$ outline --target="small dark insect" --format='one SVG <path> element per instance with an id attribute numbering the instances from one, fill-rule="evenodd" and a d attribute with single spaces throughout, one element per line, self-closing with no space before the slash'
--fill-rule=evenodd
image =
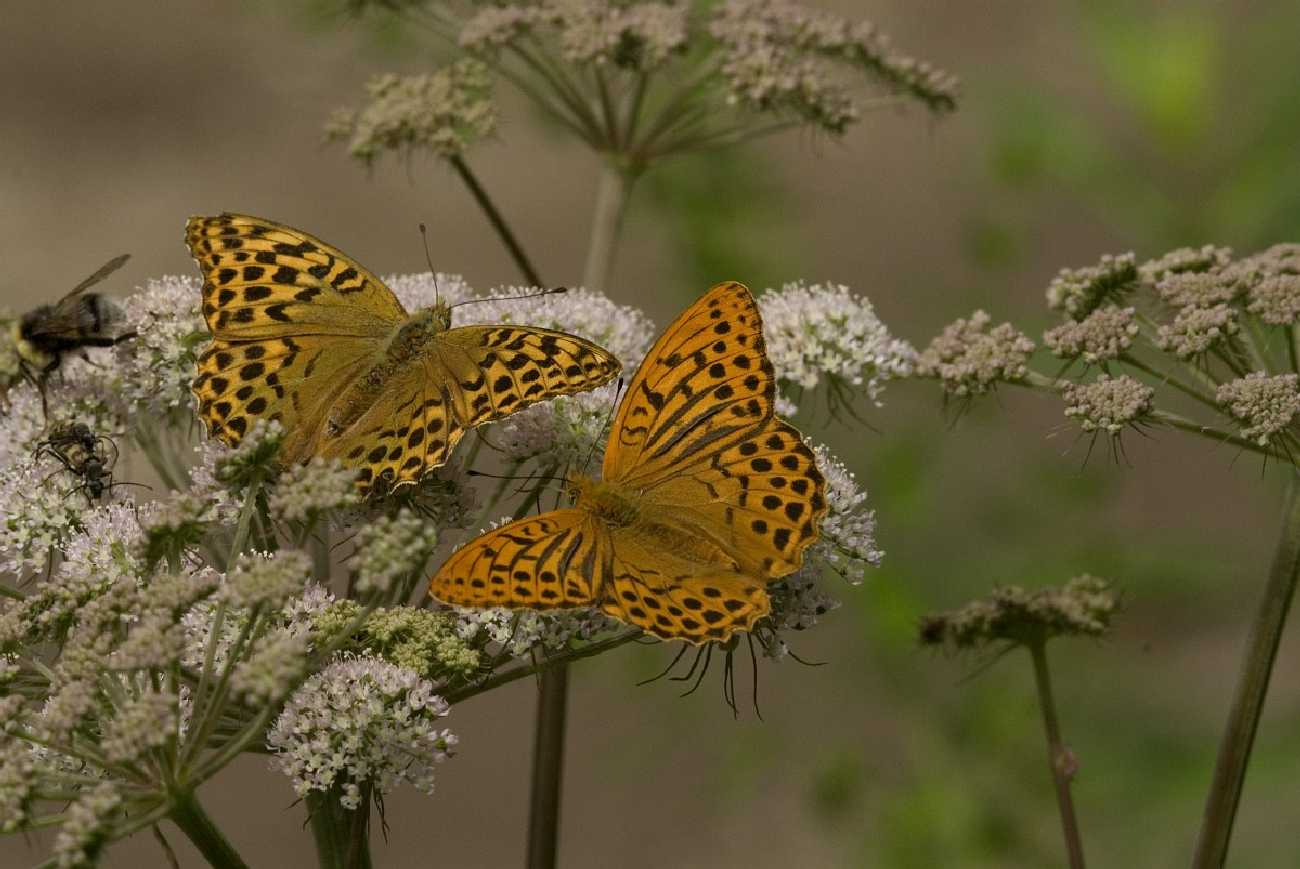
<path id="1" fill-rule="evenodd" d="M 50 456 L 60 463 L 69 473 L 82 480 L 68 494 L 82 491 L 90 502 L 98 501 L 113 485 L 112 471 L 118 457 L 117 447 L 111 439 L 94 433 L 84 422 L 65 423 L 51 431 L 48 437 L 37 445 L 35 457 Z"/>
<path id="2" fill-rule="evenodd" d="M 53 304 L 40 306 L 24 314 L 10 325 L 11 337 L 19 357 L 23 375 L 40 391 L 43 407 L 47 412 L 45 388 L 49 375 L 60 367 L 64 353 L 91 347 L 110 347 L 135 336 L 134 332 L 114 332 L 113 327 L 122 320 L 121 312 L 113 302 L 98 293 L 85 293 L 88 288 L 102 281 L 122 266 L 130 258 L 128 253 L 111 260 Z"/>

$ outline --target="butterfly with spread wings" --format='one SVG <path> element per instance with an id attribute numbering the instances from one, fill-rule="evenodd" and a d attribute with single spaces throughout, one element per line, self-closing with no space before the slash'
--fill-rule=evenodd
<path id="1" fill-rule="evenodd" d="M 765 353 L 759 311 L 749 290 L 736 282 L 717 285 L 682 314 L 655 343 L 633 377 L 611 428 L 600 482 L 580 475 L 569 480 L 574 506 L 515 521 L 477 537 L 451 555 L 432 579 L 430 593 L 440 601 L 459 606 L 543 609 L 593 607 L 662 638 L 700 643 L 725 640 L 735 632 L 750 630 L 771 608 L 765 585 L 798 570 L 805 550 L 816 541 L 826 508 L 825 481 L 799 432 L 775 416 L 775 375 Z"/>
<path id="2" fill-rule="evenodd" d="M 451 310 L 444 303 L 408 314 L 386 284 L 340 251 L 303 231 L 260 218 L 230 213 L 188 220 L 185 241 L 203 273 L 202 311 L 214 339 L 200 357 L 193 389 L 209 433 L 232 446 L 239 443 L 257 418 L 279 420 L 286 432 L 280 455 L 285 463 L 303 462 L 317 455 L 357 468 L 360 487 L 372 491 L 416 483 L 429 470 L 444 464 L 466 430 L 556 396 L 592 389 L 616 378 L 622 367 L 610 353 L 584 339 L 561 332 L 515 325 L 451 327 Z"/>

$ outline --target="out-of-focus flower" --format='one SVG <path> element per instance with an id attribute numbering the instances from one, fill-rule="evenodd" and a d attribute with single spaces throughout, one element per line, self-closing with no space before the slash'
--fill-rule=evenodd
<path id="1" fill-rule="evenodd" d="M 922 620 L 920 635 L 922 643 L 960 650 L 987 647 L 1004 643 L 1030 645 L 1041 643 L 1059 636 L 1102 636 L 1109 630 L 1110 622 L 1119 608 L 1119 598 L 1106 580 L 1084 574 L 1071 580 L 1063 587 L 1050 587 L 1032 591 L 1014 585 L 998 588 L 987 598 L 971 602 L 958 610 L 928 615 Z"/>
<path id="2" fill-rule="evenodd" d="M 281 521 L 307 523 L 315 521 L 320 515 L 353 505 L 357 502 L 356 470 L 344 467 L 338 460 L 327 461 L 317 456 L 309 462 L 289 468 L 279 478 L 275 488 L 268 499 L 268 505 L 272 516 Z"/>
<path id="3" fill-rule="evenodd" d="M 123 763 L 134 761 L 149 750 L 162 747 L 177 736 L 179 697 L 171 692 L 150 690 L 125 700 L 105 725 L 99 744 L 106 758 L 112 762 Z"/>
<path id="4" fill-rule="evenodd" d="M 1095 382 L 1084 384 L 1068 384 L 1062 388 L 1062 396 L 1066 405 L 1065 416 L 1077 420 L 1085 432 L 1103 432 L 1117 437 L 1125 427 L 1139 424 L 1153 412 L 1154 389 L 1127 375 L 1113 377 L 1103 374 Z"/>
<path id="5" fill-rule="evenodd" d="M 147 281 L 143 288 L 122 300 L 125 329 L 135 333 L 134 337 L 118 344 L 114 350 L 115 364 L 105 372 L 109 388 L 104 394 L 113 396 L 133 414 L 165 412 L 188 408 L 192 400 L 190 386 L 195 374 L 198 350 L 210 337 L 202 320 L 200 282 L 193 276 L 165 276 Z"/>
<path id="6" fill-rule="evenodd" d="M 1034 342 L 1007 322 L 990 329 L 991 317 L 985 312 L 977 309 L 969 319 L 960 319 L 947 326 L 918 357 L 915 371 L 918 376 L 940 379 L 949 395 L 965 397 L 983 394 L 989 391 L 999 382 L 1018 382 L 1028 374 L 1027 360 L 1035 348 Z"/>
<path id="7" fill-rule="evenodd" d="M 214 475 L 217 481 L 233 490 L 242 490 L 254 482 L 265 482 L 275 479 L 279 472 L 277 457 L 285 432 L 279 421 L 258 418 L 238 446 L 218 455 Z"/>
<path id="8" fill-rule="evenodd" d="M 862 388 L 876 402 L 886 380 L 911 375 L 917 352 L 905 341 L 892 337 L 866 298 L 852 295 L 847 285 L 787 283 L 779 291 L 769 289 L 758 297 L 767 351 L 779 379 L 806 389 L 816 388 L 824 378 Z"/>
<path id="9" fill-rule="evenodd" d="M 364 657 L 339 659 L 311 677 L 294 693 L 266 736 L 274 755 L 273 766 L 290 778 L 297 793 L 303 797 L 311 791 L 337 792 L 344 808 L 355 809 L 360 805 L 362 785 L 370 783 L 380 797 L 404 782 L 429 795 L 434 789 L 434 768 L 449 756 L 458 739 L 449 731 L 435 726 L 450 711 L 447 702 L 434 693 L 434 686 L 411 671 L 375 658 Z"/>
<path id="10" fill-rule="evenodd" d="M 602 464 L 607 437 L 607 427 L 617 400 L 615 383 L 594 390 L 537 404 L 507 418 L 496 426 L 493 440 L 509 461 L 520 462 L 535 459 L 543 466 L 584 470 L 585 466 L 598 467 Z"/>
<path id="11" fill-rule="evenodd" d="M 1235 301 L 1245 289 L 1244 283 L 1230 271 L 1201 273 L 1193 272 L 1175 272 L 1155 283 L 1155 292 L 1166 304 L 1178 308 L 1188 307 L 1208 308 Z"/>
<path id="12" fill-rule="evenodd" d="M 949 111 L 956 107 L 957 79 L 925 63 L 895 52 L 887 38 L 867 22 L 852 22 L 830 13 L 811 10 L 790 0 L 726 0 L 717 9 L 709 31 L 722 47 L 722 73 L 728 84 L 728 99 L 753 110 L 792 114 L 829 132 L 842 133 L 859 115 L 844 73 L 855 70 L 875 78 L 889 89 L 915 98 L 936 112 Z"/>
<path id="13" fill-rule="evenodd" d="M 1177 249 L 1143 264 L 1140 269 L 1142 278 L 1152 284 L 1158 284 L 1176 275 L 1192 274 L 1214 272 L 1228 265 L 1232 252 L 1230 248 L 1206 244 L 1199 248 L 1186 247 Z"/>
<path id="14" fill-rule="evenodd" d="M 1129 253 L 1118 256 L 1104 255 L 1097 265 L 1073 269 L 1068 268 L 1062 269 L 1049 285 L 1046 295 L 1049 307 L 1063 312 L 1072 319 L 1082 319 L 1107 301 L 1120 301 L 1126 293 L 1136 287 L 1139 275 L 1134 254 Z"/>
<path id="15" fill-rule="evenodd" d="M 496 127 L 496 111 L 491 99 L 491 77 L 486 66 L 477 60 L 464 59 L 427 74 L 399 76 L 387 74 L 373 78 L 367 86 L 369 101 L 361 110 L 338 109 L 326 126 L 328 140 L 345 142 L 350 156 L 370 165 L 386 151 L 408 156 L 419 150 L 443 158 L 459 157 L 472 144 L 491 135 Z"/>
<path id="16" fill-rule="evenodd" d="M 301 550 L 285 550 L 268 556 L 248 555 L 241 557 L 227 577 L 221 589 L 221 599 L 232 606 L 247 609 L 263 606 L 279 609 L 291 598 L 301 593 L 312 570 L 312 559 Z"/>
<path id="17" fill-rule="evenodd" d="M 1132 307 L 1122 308 L 1116 305 L 1108 305 L 1096 309 L 1081 321 L 1068 321 L 1044 333 L 1044 344 L 1057 356 L 1064 359 L 1081 359 L 1088 365 L 1099 364 L 1117 359 L 1130 348 L 1140 329 L 1135 319 L 1136 310 Z"/>
<path id="18" fill-rule="evenodd" d="M 1208 308 L 1186 307 L 1179 311 L 1173 323 L 1160 326 L 1154 340 L 1156 346 L 1184 360 L 1202 355 L 1219 343 L 1237 333 L 1239 329 L 1236 310 L 1225 303 Z"/>
<path id="19" fill-rule="evenodd" d="M 1269 376 L 1261 372 L 1253 372 L 1244 377 L 1221 385 L 1217 388 L 1216 401 L 1243 425 L 1241 432 L 1242 436 L 1262 446 L 1267 446 L 1291 425 L 1300 409 L 1300 377 L 1293 373 Z"/>
<path id="20" fill-rule="evenodd" d="M 71 869 L 94 865 L 105 838 L 105 827 L 110 823 L 122 802 L 117 785 L 106 782 L 98 785 L 70 805 L 52 847 L 55 864 L 63 869 Z"/>
<path id="21" fill-rule="evenodd" d="M 1262 277 L 1249 288 L 1247 310 L 1265 322 L 1274 325 L 1290 325 L 1300 321 L 1300 274 L 1275 274 Z"/>
<path id="22" fill-rule="evenodd" d="M 394 517 L 381 517 L 358 531 L 356 553 L 349 563 L 356 576 L 356 588 L 362 592 L 386 592 L 402 578 L 421 570 L 437 546 L 438 537 L 436 528 L 404 508 Z"/>

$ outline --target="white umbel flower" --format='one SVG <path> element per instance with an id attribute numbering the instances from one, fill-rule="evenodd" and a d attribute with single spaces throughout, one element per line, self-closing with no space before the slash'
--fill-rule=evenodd
<path id="1" fill-rule="evenodd" d="M 435 726 L 450 710 L 446 701 L 434 693 L 434 685 L 413 672 L 372 657 L 339 659 L 308 679 L 291 697 L 269 732 L 266 741 L 274 753 L 273 766 L 290 778 L 297 794 L 338 789 L 342 805 L 351 810 L 360 806 L 361 785 L 369 782 L 380 796 L 404 782 L 429 795 L 434 789 L 434 768 L 449 756 L 458 739 L 449 731 Z"/>
<path id="2" fill-rule="evenodd" d="M 886 380 L 911 375 L 917 351 L 905 341 L 892 337 L 866 297 L 852 295 L 845 285 L 786 283 L 780 291 L 768 289 L 757 299 L 762 316 L 768 357 L 775 367 L 778 378 L 806 389 L 816 388 L 824 379 L 837 379 L 852 386 L 864 388 L 869 398 L 876 402 Z"/>

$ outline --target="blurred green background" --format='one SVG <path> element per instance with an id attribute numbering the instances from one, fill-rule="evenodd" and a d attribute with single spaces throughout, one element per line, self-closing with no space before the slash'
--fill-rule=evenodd
<path id="1" fill-rule="evenodd" d="M 913 636 L 921 613 L 957 605 L 999 583 L 1046 584 L 1086 571 L 1112 577 L 1124 591 L 1125 612 L 1108 641 L 1056 645 L 1051 651 L 1066 737 L 1081 761 L 1075 798 L 1095 866 L 1182 866 L 1189 857 L 1244 634 L 1272 551 L 1279 500 L 1274 472 L 1252 458 L 1164 432 L 1127 442 L 1130 465 L 1086 454 L 1052 399 L 1005 390 L 950 426 L 933 385 L 898 383 L 868 415 L 878 430 L 816 426 L 870 490 L 887 559 L 862 588 L 831 587 L 846 604 L 794 647 L 824 667 L 762 666 L 763 722 L 725 707 L 716 670 L 697 694 L 680 700 L 677 682 L 634 687 L 670 660 L 665 648 L 626 648 L 575 670 L 561 850 L 564 867 L 752 866 L 1055 866 L 1064 864 L 1027 656 L 1011 654 L 991 668 L 918 650 Z M 660 325 L 713 281 L 736 277 L 759 289 L 799 278 L 846 283 L 870 298 L 893 331 L 921 346 L 945 323 L 979 306 L 1036 334 L 1048 322 L 1041 295 L 1055 270 L 1131 249 L 1144 258 L 1184 244 L 1227 243 L 1242 253 L 1300 236 L 1299 8 L 1291 1 L 950 4 L 933 0 L 810 3 L 874 19 L 907 50 L 961 75 L 965 97 L 957 115 L 936 123 L 919 111 L 873 113 L 841 142 L 798 135 L 661 168 L 637 191 L 610 295 L 643 305 Z M 186 215 L 230 208 L 261 214 L 315 231 L 381 273 L 424 270 L 417 222 L 433 228 L 434 263 L 482 288 L 518 279 L 457 179 L 433 161 L 382 165 L 368 175 L 319 142 L 330 109 L 358 103 L 371 73 L 427 68 L 429 47 L 397 30 L 327 19 L 312 2 L 54 4 L 7 0 L 0 29 L 0 294 L 17 309 L 57 296 L 114 253 L 135 254 L 118 286 L 192 269 L 180 240 Z M 387 801 L 392 834 L 375 848 L 379 866 L 513 866 L 523 858 L 534 686 L 520 683 L 452 710 L 462 745 L 431 799 L 400 791 Z M 550 281 L 574 283 L 580 274 L 595 183 L 595 159 L 537 123 L 517 97 L 504 92 L 502 131 L 470 157 Z M 1285 641 L 1237 827 L 1234 866 L 1294 867 L 1300 752 L 1300 642 Z M 309 837 L 287 782 L 251 757 L 205 788 L 205 803 L 254 865 L 314 866 Z M 145 834 L 110 851 L 108 866 L 161 865 L 158 847 Z M 13 837 L 0 842 L 0 864 L 33 863 L 39 851 Z M 186 866 L 201 864 L 180 836 L 171 837 Z"/>

